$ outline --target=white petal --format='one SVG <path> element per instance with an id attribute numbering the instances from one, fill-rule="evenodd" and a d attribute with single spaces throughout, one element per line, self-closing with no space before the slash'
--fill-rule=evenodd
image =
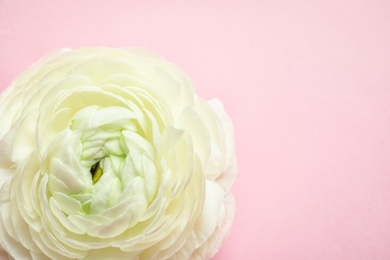
<path id="1" fill-rule="evenodd" d="M 197 243 L 197 247 L 199 247 L 205 243 L 205 242 L 211 235 L 217 227 L 220 216 L 221 207 L 223 206 L 224 194 L 224 190 L 217 184 L 211 181 L 206 180 L 206 192 L 205 197 L 206 197 L 201 215 L 199 219 L 194 228 L 194 232 L 196 236 Z"/>

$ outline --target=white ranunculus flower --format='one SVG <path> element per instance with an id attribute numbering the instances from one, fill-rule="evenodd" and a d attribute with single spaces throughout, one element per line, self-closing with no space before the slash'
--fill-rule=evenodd
<path id="1" fill-rule="evenodd" d="M 140 49 L 91 48 L 72 51 L 61 50 L 40 61 L 18 78 L 0 97 L 0 256 L 19 259 L 209 259 L 215 254 L 229 230 L 234 216 L 234 201 L 230 191 L 236 172 L 236 166 L 232 125 L 219 100 L 206 101 L 196 96 L 188 79 L 178 68 L 156 55 Z"/>

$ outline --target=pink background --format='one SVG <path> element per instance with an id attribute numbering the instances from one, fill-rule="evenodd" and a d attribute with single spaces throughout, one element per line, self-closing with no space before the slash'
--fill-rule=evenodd
<path id="1" fill-rule="evenodd" d="M 178 1 L 40 1 L 0 0 L 0 89 L 7 87 L 15 76 L 28 67 L 36 60 L 53 49 L 63 47 L 75 48 L 89 46 L 141 46 L 155 50 L 184 69 L 193 80 L 200 96 L 207 98 L 219 97 L 224 103 L 235 124 L 239 173 L 234 189 L 237 205 L 237 214 L 231 234 L 215 259 L 268 259 L 272 260 L 353 259 L 390 259 L 390 21 L 390 1 L 342 1 L 338 0 L 322 1 Z"/>

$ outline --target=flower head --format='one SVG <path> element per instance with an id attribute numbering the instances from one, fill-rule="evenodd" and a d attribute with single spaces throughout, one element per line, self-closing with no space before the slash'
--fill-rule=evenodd
<path id="1" fill-rule="evenodd" d="M 234 202 L 230 190 L 236 170 L 232 125 L 219 100 L 205 101 L 196 95 L 187 77 L 176 67 L 157 55 L 138 49 L 91 48 L 72 51 L 61 50 L 40 61 L 20 76 L 0 97 L 0 248 L 16 259 L 111 259 L 208 259 L 218 250 L 231 225 L 234 213 Z"/>

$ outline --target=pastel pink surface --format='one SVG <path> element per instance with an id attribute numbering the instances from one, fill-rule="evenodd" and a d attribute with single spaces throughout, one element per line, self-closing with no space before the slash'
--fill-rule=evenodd
<path id="1" fill-rule="evenodd" d="M 54 49 L 64 47 L 75 48 L 93 46 L 140 46 L 153 49 L 181 67 L 192 79 L 200 96 L 207 98 L 217 97 L 222 100 L 234 123 L 239 167 L 238 177 L 233 190 L 238 205 L 233 230 L 215 259 L 268 259 L 272 260 L 297 259 L 390 259 L 390 17 L 390 1 L 303 1 L 206 1 L 202 2 L 158 1 L 44 1 L 27 3 L 21 0 L 2 0 L 0 4 L 0 88 L 4 89 L 12 82 L 13 78 L 39 58 Z"/>

